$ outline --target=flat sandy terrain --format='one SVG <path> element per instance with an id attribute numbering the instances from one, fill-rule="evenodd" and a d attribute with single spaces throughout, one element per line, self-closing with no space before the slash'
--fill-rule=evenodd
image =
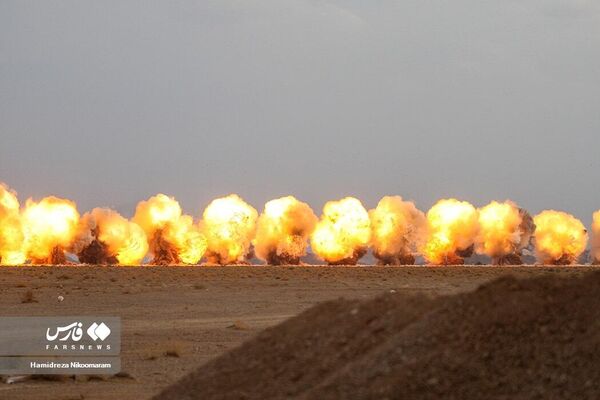
<path id="1" fill-rule="evenodd" d="M 58 315 L 121 316 L 123 325 L 122 346 L 122 364 L 126 377 L 64 379 L 55 381 L 31 380 L 14 384 L 0 384 L 0 399 L 146 399 L 207 360 L 221 354 L 264 329 L 300 312 L 318 302 L 340 297 L 367 298 L 389 290 L 426 293 L 431 295 L 448 294 L 473 289 L 481 283 L 505 274 L 527 277 L 546 274 L 569 275 L 582 274 L 598 267 L 500 267 L 478 266 L 456 267 L 277 267 L 255 266 L 201 267 L 96 267 L 71 266 L 67 267 L 0 267 L 0 300 L 2 316 L 54 316 Z M 64 301 L 58 302 L 58 296 L 64 296 Z"/>

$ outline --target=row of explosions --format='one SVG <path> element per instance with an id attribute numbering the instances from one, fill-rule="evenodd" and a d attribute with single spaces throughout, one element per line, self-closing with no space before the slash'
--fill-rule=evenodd
<path id="1" fill-rule="evenodd" d="M 587 247 L 588 235 L 584 225 L 572 215 L 560 211 L 546 210 L 532 218 L 526 211 L 511 201 L 493 202 L 479 209 L 467 202 L 454 199 L 440 200 L 425 214 L 412 203 L 398 196 L 386 196 L 369 212 L 357 198 L 349 197 L 326 203 L 319 219 L 309 205 L 290 195 L 267 202 L 261 214 L 236 194 L 213 200 L 205 209 L 201 221 L 184 214 L 180 205 L 173 197 L 159 194 L 139 203 L 131 220 L 108 208 L 96 208 L 80 216 L 74 201 L 49 196 L 38 201 L 30 199 L 21 206 L 16 193 L 0 183 L 0 264 L 8 265 L 33 264 L 65 264 L 69 254 L 76 255 L 80 263 L 134 265 L 145 263 L 163 265 L 198 264 L 203 260 L 210 264 L 243 264 L 255 257 L 270 265 L 297 265 L 309 251 L 330 265 L 356 264 L 370 249 L 381 265 L 413 265 L 421 255 L 430 265 L 459 265 L 474 253 L 489 256 L 494 264 L 521 264 L 524 251 L 534 245 L 539 264 L 567 265 L 576 263 Z M 593 215 L 591 252 L 595 263 L 600 263 L 600 210 Z"/>

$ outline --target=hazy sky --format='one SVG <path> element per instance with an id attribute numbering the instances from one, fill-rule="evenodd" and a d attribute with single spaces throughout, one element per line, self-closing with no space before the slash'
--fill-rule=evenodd
<path id="1" fill-rule="evenodd" d="M 325 201 L 353 194 L 372 208 L 383 194 L 399 194 L 427 210 L 437 198 L 452 196 L 482 205 L 492 199 L 511 198 L 534 213 L 548 207 L 570 211 L 589 224 L 592 211 L 600 208 L 600 57 L 600 2 L 596 0 L 533 0 L 273 1 L 47 1 L 1 0 L 0 5 L 0 177 L 23 197 L 53 194 L 77 200 L 81 211 L 97 206 L 113 206 L 130 216 L 137 201 L 159 192 L 174 195 L 190 214 L 199 215 L 210 199 L 236 191 L 260 210 L 266 200 L 292 193 L 319 211 Z"/>

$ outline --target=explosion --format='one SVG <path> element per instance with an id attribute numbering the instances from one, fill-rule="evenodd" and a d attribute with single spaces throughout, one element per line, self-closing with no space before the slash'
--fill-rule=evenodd
<path id="1" fill-rule="evenodd" d="M 525 210 L 521 209 L 511 201 L 506 201 L 502 203 L 494 201 L 479 210 L 479 234 L 476 241 L 476 247 L 477 253 L 486 255 L 492 258 L 492 263 L 498 265 L 511 264 L 513 265 L 522 264 L 521 254 L 523 249 L 529 245 L 535 226 L 531 217 Z"/>
<path id="2" fill-rule="evenodd" d="M 255 255 L 270 265 L 300 264 L 300 258 L 306 255 L 309 241 L 313 254 L 331 265 L 355 264 L 371 247 L 379 265 L 399 265 L 414 264 L 419 253 L 432 265 L 459 265 L 476 250 L 478 254 L 490 256 L 495 265 L 521 264 L 523 252 L 534 242 L 538 263 L 558 265 L 568 265 L 576 262 L 586 249 L 588 235 L 583 223 L 568 213 L 550 210 L 544 211 L 533 218 L 509 199 L 503 202 L 493 201 L 478 210 L 468 202 L 451 199 L 440 200 L 424 215 L 413 203 L 398 196 L 384 196 L 375 208 L 367 212 L 359 200 L 351 197 L 325 203 L 320 219 L 316 217 L 310 206 L 292 196 L 283 197 L 267 202 L 260 217 L 255 209 L 236 194 L 213 200 L 203 212 L 203 220 L 196 222 L 192 216 L 184 215 L 178 201 L 161 193 L 138 203 L 132 221 L 107 208 L 95 208 L 81 217 L 73 201 L 50 196 L 37 202 L 29 198 L 22 208 L 15 192 L 0 181 L 0 265 L 41 264 L 66 264 L 66 253 L 77 255 L 81 263 L 133 265 L 142 264 L 148 253 L 152 264 L 198 264 L 206 254 L 207 263 L 223 264 L 246 263 Z M 593 264 L 600 264 L 600 210 L 593 214 L 591 256 Z"/>
<path id="3" fill-rule="evenodd" d="M 473 252 L 474 243 L 478 233 L 478 213 L 474 206 L 467 202 L 451 199 L 445 199 L 437 202 L 427 213 L 428 231 L 427 240 L 420 250 L 429 263 L 440 265 L 459 265 L 464 263 L 464 258 L 471 256 Z"/>
<path id="4" fill-rule="evenodd" d="M 294 196 L 288 196 L 266 202 L 263 213 L 258 218 L 256 236 L 253 242 L 257 257 L 271 265 L 292 264 L 300 264 L 300 257 L 305 256 L 309 237 L 316 225 L 318 219 L 308 204 L 298 201 Z"/>
<path id="5" fill-rule="evenodd" d="M 149 244 L 149 250 L 153 257 L 152 263 L 161 265 L 176 264 L 197 264 L 206 250 L 206 238 L 202 234 L 198 225 L 194 224 L 192 216 L 183 215 L 180 205 L 173 197 L 169 197 L 163 194 L 159 194 L 145 201 L 141 201 L 137 206 L 133 221 L 143 229 L 147 236 Z"/>
<path id="6" fill-rule="evenodd" d="M 24 235 L 20 212 L 20 206 L 15 192 L 11 191 L 6 185 L 0 182 L 0 265 L 16 265 L 23 264 L 26 260 L 26 256 L 24 250 Z"/>
<path id="7" fill-rule="evenodd" d="M 539 262 L 544 264 L 559 265 L 567 265 L 575 263 L 580 255 L 584 252 L 587 244 L 588 237 L 587 232 L 583 224 L 576 218 L 568 213 L 551 210 L 547 210 L 542 212 L 534 217 L 534 222 L 536 226 L 535 237 L 536 254 Z"/>
<path id="8" fill-rule="evenodd" d="M 95 208 L 90 212 L 86 213 L 80 220 L 77 236 L 72 246 L 72 250 L 78 257 L 80 262 L 91 264 L 112 264 L 131 265 L 140 264 L 148 250 L 146 234 L 140 226 L 127 220 L 115 211 L 103 208 Z"/>
<path id="9" fill-rule="evenodd" d="M 592 263 L 596 265 L 600 264 L 600 210 L 594 213 L 593 216 L 592 232 L 593 238 L 592 247 L 591 252 L 592 250 Z"/>
<path id="10" fill-rule="evenodd" d="M 207 258 L 209 262 L 225 265 L 245 262 L 249 255 L 251 242 L 255 232 L 258 212 L 237 195 L 232 194 L 228 196 L 213 200 L 204 211 L 203 215 L 204 231 L 208 241 Z"/>
<path id="11" fill-rule="evenodd" d="M 311 247 L 315 254 L 332 265 L 356 264 L 361 257 L 367 252 L 371 234 L 369 215 L 359 200 L 352 197 L 347 197 L 338 201 L 330 201 L 325 204 L 321 218 L 311 236 Z"/>
<path id="12" fill-rule="evenodd" d="M 51 196 L 43 199 L 39 202 L 35 202 L 31 199 L 27 200 L 23 216 L 23 223 L 25 234 L 25 248 L 27 252 L 27 257 L 35 264 L 66 264 L 65 250 L 69 249 L 75 237 L 80 217 L 74 202 Z"/>
<path id="13" fill-rule="evenodd" d="M 378 259 L 380 264 L 387 265 L 407 265 L 416 263 L 414 254 L 418 245 L 422 242 L 426 229 L 427 221 L 423 212 L 417 209 L 413 202 L 405 201 L 399 196 L 386 196 L 381 199 L 376 208 L 369 211 L 372 232 L 371 241 L 374 256 Z"/>

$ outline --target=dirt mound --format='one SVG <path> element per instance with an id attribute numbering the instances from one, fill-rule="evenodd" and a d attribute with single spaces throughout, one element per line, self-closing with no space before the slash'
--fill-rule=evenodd
<path id="1" fill-rule="evenodd" d="M 527 280 L 508 277 L 491 282 L 470 293 L 433 299 L 390 294 L 368 301 L 339 300 L 318 305 L 300 315 L 264 332 L 242 346 L 203 366 L 163 392 L 156 399 L 479 399 L 598 399 L 600 393 L 600 273 L 593 273 L 580 278 L 557 278 L 551 276 Z"/>

